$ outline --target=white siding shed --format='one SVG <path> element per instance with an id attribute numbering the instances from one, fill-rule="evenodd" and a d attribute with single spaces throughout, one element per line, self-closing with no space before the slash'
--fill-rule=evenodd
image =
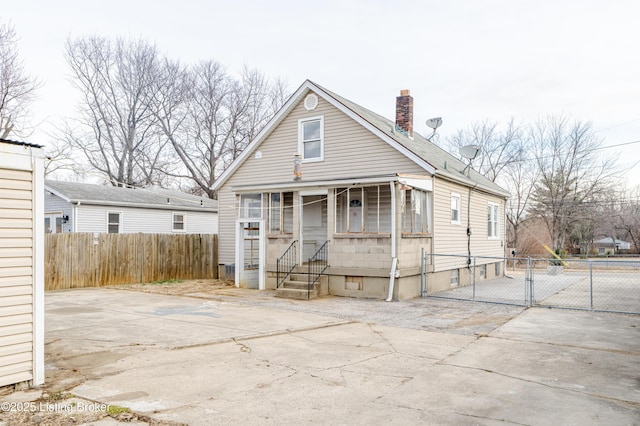
<path id="1" fill-rule="evenodd" d="M 44 169 L 40 146 L 4 140 L 0 140 L 0 387 L 28 381 L 33 385 L 44 384 L 44 233 L 43 181 Z"/>

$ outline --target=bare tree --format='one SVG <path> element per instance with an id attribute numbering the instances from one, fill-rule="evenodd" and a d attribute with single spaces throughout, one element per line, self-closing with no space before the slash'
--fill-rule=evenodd
<path id="1" fill-rule="evenodd" d="M 535 155 L 535 159 L 540 175 L 533 194 L 532 214 L 542 218 L 546 223 L 554 249 L 565 249 L 568 238 L 577 223 L 583 223 L 587 216 L 589 207 L 600 200 L 613 188 L 619 171 L 614 165 L 615 159 L 604 155 L 599 150 L 602 142 L 594 136 L 591 123 L 578 121 L 571 123 L 566 116 L 551 116 L 544 120 L 540 120 L 531 128 L 530 139 Z"/>
<path id="2" fill-rule="evenodd" d="M 160 183 L 163 176 L 160 171 L 163 165 L 170 162 L 165 155 L 166 140 L 158 134 L 155 115 L 150 107 L 155 87 L 152 80 L 160 59 L 157 47 L 142 40 L 130 42 L 120 39 L 113 43 L 105 38 L 95 37 L 66 40 L 66 59 L 73 73 L 73 82 L 83 95 L 77 118 L 63 132 L 67 143 L 80 152 L 91 168 L 97 171 L 112 184 L 117 186 L 132 185 L 146 185 Z"/>
<path id="3" fill-rule="evenodd" d="M 481 151 L 473 163 L 473 167 L 492 181 L 496 182 L 502 174 L 504 170 L 522 157 L 524 130 L 512 119 L 507 124 L 504 130 L 500 130 L 495 122 L 484 121 L 473 124 L 466 129 L 459 131 L 447 141 L 448 149 L 456 154 L 462 146 L 474 144 L 481 146 Z"/>
<path id="4" fill-rule="evenodd" d="M 620 219 L 617 225 L 617 227 L 625 231 L 627 235 L 626 237 L 630 239 L 633 245 L 635 253 L 640 253 L 640 186 L 632 190 L 628 198 L 622 203 Z"/>
<path id="5" fill-rule="evenodd" d="M 73 150 L 71 146 L 56 138 L 53 137 L 52 144 L 46 147 L 46 157 L 44 163 L 44 169 L 45 177 L 51 178 L 51 176 L 59 172 L 69 172 L 74 173 L 78 171 L 72 159 L 72 154 Z"/>
<path id="6" fill-rule="evenodd" d="M 41 84 L 37 80 L 26 73 L 23 63 L 17 51 L 17 36 L 14 28 L 9 24 L 0 24 L 0 138 L 7 139 L 12 133 L 21 138 L 25 136 L 27 118 L 29 114 L 29 109 L 36 97 L 36 93 Z"/>
<path id="7" fill-rule="evenodd" d="M 518 160 L 511 163 L 504 169 L 500 181 L 511 193 L 506 214 L 509 227 L 509 246 L 516 248 L 518 252 L 521 252 L 519 240 L 521 226 L 529 217 L 530 205 L 536 182 L 539 176 L 539 170 L 533 162 L 527 160 L 528 151 L 521 150 L 521 156 Z"/>
<path id="8" fill-rule="evenodd" d="M 159 73 L 163 76 L 157 79 L 158 86 L 156 92 L 154 109 L 159 125 L 185 167 L 183 173 L 172 176 L 191 179 L 200 191 L 210 197 L 214 195 L 210 188 L 221 173 L 242 151 L 284 102 L 282 82 L 271 83 L 265 76 L 256 70 L 244 69 L 239 80 L 232 78 L 220 63 L 209 60 L 187 70 L 176 63 L 165 62 L 165 69 Z"/>

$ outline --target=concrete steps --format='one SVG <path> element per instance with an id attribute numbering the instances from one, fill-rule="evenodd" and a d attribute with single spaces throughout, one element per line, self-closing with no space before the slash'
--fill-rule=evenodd
<path id="1" fill-rule="evenodd" d="M 297 268 L 284 282 L 276 291 L 276 297 L 300 300 L 307 300 L 323 296 L 328 294 L 328 277 L 325 275 L 321 275 L 319 279 L 308 289 L 308 273 Z"/>

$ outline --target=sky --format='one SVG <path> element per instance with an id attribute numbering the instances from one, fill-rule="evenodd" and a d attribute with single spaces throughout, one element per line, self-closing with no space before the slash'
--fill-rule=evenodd
<path id="1" fill-rule="evenodd" d="M 63 54 L 66 38 L 92 35 L 146 39 L 170 57 L 190 64 L 214 58 L 236 74 L 245 65 L 288 82 L 291 92 L 308 79 L 392 120 L 395 115 L 395 97 L 408 88 L 414 98 L 414 130 L 426 136 L 431 130 L 424 124 L 427 118 L 442 117 L 443 125 L 438 129 L 439 137 L 446 138 L 476 122 L 487 120 L 505 124 L 511 118 L 528 124 L 546 116 L 562 114 L 576 120 L 592 122 L 597 136 L 603 140 L 605 155 L 619 155 L 619 167 L 626 171 L 627 185 L 640 185 L 640 2 L 633 0 L 449 0 L 388 0 L 264 1 L 146 0 L 74 1 L 21 0 L 3 3 L 0 19 L 13 25 L 20 39 L 18 47 L 27 71 L 44 83 L 33 109 L 37 131 L 28 142 L 47 145 L 49 130 L 73 114 L 77 98 Z"/>

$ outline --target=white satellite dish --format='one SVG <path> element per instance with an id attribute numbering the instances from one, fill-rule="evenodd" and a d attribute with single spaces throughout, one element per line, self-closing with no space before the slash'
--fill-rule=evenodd
<path id="1" fill-rule="evenodd" d="M 481 148 L 479 145 L 468 145 L 461 147 L 459 150 L 460 155 L 465 158 L 471 161 L 475 159 L 480 152 Z"/>
<path id="2" fill-rule="evenodd" d="M 426 125 L 431 128 L 435 130 L 436 129 L 442 125 L 442 119 L 441 117 L 437 117 L 435 118 L 431 118 L 426 120 Z"/>

